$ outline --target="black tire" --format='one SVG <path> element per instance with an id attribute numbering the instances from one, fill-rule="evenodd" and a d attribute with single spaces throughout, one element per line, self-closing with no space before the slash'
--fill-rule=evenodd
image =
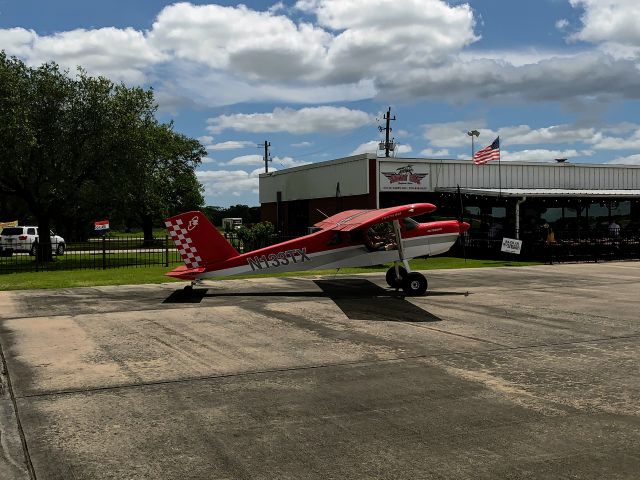
<path id="1" fill-rule="evenodd" d="M 391 267 L 386 273 L 386 281 L 389 286 L 393 288 L 402 288 L 404 278 L 407 276 L 407 272 L 404 267 L 400 266 L 399 268 L 400 280 L 396 279 L 395 267 Z"/>
<path id="2" fill-rule="evenodd" d="M 32 256 L 36 256 L 37 254 L 38 245 L 35 241 L 32 245 L 32 246 L 29 251 L 29 255 Z"/>
<path id="3" fill-rule="evenodd" d="M 427 279 L 421 274 L 417 272 L 411 272 L 404 278 L 402 287 L 404 291 L 407 296 L 421 296 L 426 292 L 428 285 Z"/>
<path id="4" fill-rule="evenodd" d="M 65 244 L 63 243 L 61 243 L 57 245 L 56 250 L 56 254 L 57 256 L 61 256 L 64 255 L 65 249 Z"/>

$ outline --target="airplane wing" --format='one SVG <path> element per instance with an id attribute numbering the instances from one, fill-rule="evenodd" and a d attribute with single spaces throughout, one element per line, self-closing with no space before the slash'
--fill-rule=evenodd
<path id="1" fill-rule="evenodd" d="M 417 203 L 408 205 L 401 206 L 382 209 L 368 210 L 350 210 L 338 213 L 319 222 L 313 225 L 324 230 L 345 231 L 350 231 L 360 229 L 364 229 L 376 224 L 382 223 L 432 212 L 436 210 L 436 206 L 429 203 Z"/>

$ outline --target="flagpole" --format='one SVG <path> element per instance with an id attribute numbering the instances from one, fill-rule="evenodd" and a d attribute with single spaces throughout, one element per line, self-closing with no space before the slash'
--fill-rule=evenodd
<path id="1" fill-rule="evenodd" d="M 499 198 L 501 198 L 501 150 L 499 150 L 499 159 L 498 157 L 499 163 Z M 499 136 L 498 139 L 499 141 Z"/>

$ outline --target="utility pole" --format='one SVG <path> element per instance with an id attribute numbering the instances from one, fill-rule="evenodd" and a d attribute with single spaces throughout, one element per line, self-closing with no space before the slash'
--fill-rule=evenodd
<path id="1" fill-rule="evenodd" d="M 262 145 L 258 145 L 258 147 L 264 147 L 264 154 L 263 158 L 264 158 L 265 169 L 265 173 L 268 173 L 268 162 L 270 161 L 269 154 L 269 150 L 268 150 L 271 145 L 270 142 L 269 142 L 265 140 L 264 144 Z"/>
<path id="2" fill-rule="evenodd" d="M 395 146 L 393 139 L 393 137 L 390 142 L 390 133 L 392 130 L 390 126 L 390 120 L 396 120 L 395 114 L 392 118 L 391 116 L 391 107 L 389 107 L 387 113 L 382 116 L 386 121 L 386 127 L 378 126 L 380 132 L 385 131 L 385 141 L 384 143 L 385 157 L 390 157 L 389 152 L 394 150 Z"/>

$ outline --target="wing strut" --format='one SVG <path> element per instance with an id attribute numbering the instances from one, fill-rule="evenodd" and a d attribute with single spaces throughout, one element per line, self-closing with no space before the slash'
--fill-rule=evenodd
<path id="1" fill-rule="evenodd" d="M 403 243 L 399 221 L 400 220 L 392 220 L 398 251 L 399 258 L 400 262 L 395 262 L 395 268 L 396 278 L 401 278 L 399 270 L 399 263 L 402 262 L 407 272 L 410 272 L 409 262 L 405 259 Z"/>

